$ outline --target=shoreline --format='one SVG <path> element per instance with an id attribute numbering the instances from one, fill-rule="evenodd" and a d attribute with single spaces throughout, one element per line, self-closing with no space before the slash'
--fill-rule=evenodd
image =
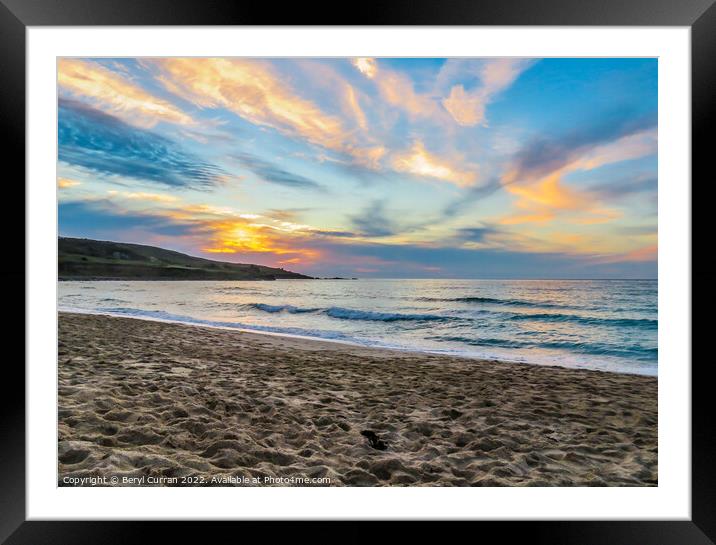
<path id="1" fill-rule="evenodd" d="M 221 485 L 330 486 L 653 486 L 657 484 L 657 378 L 651 377 L 372 348 L 320 340 L 93 314 L 73 314 L 59 313 L 58 412 L 58 486 L 82 486 L 91 478 L 121 477 L 127 486 Z M 185 483 L 180 479 L 204 479 Z"/>
<path id="2" fill-rule="evenodd" d="M 370 347 L 351 341 L 298 335 L 267 330 L 261 330 L 242 327 L 236 327 L 189 322 L 162 318 L 156 318 L 148 316 L 130 316 L 101 311 L 78 309 L 70 310 L 59 310 L 57 315 L 84 315 L 101 316 L 115 318 L 121 318 L 131 320 L 155 322 L 195 328 L 203 328 L 237 332 L 252 335 L 256 335 L 276 337 L 284 337 L 288 339 L 293 339 L 310 342 L 323 343 L 330 343 L 343 345 L 371 350 L 384 350 L 402 352 L 399 348 Z M 424 353 L 416 350 L 415 350 L 418 355 Z M 404 351 L 412 351 L 408 349 Z"/>
<path id="3" fill-rule="evenodd" d="M 356 341 L 296 334 L 238 326 L 228 326 L 159 318 L 148 316 L 130 316 L 104 311 L 73 308 L 58 310 L 58 315 L 67 314 L 93 315 L 163 323 L 238 332 L 261 335 L 283 337 L 304 340 L 308 342 L 331 343 L 373 350 L 381 350 L 418 355 L 429 355 L 461 359 L 468 361 L 486 361 L 520 365 L 524 365 L 582 371 L 590 371 L 621 375 L 650 377 L 658 378 L 658 367 L 653 374 L 611 370 L 571 367 L 564 365 L 515 360 L 500 357 L 496 358 L 479 355 L 446 350 L 442 351 L 421 350 L 413 347 L 381 346 L 370 346 Z"/>

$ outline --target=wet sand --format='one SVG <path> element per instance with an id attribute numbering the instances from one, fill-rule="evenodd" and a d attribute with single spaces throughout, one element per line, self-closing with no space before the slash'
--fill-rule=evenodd
<path id="1" fill-rule="evenodd" d="M 365 348 L 342 344 L 115 317 L 60 313 L 58 376 L 58 485 L 88 485 L 90 478 L 106 479 L 107 485 L 148 486 L 225 485 L 254 486 L 656 486 L 657 482 L 657 378 Z"/>

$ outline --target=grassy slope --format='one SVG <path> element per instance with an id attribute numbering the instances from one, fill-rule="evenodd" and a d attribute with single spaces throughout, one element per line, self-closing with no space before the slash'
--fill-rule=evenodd
<path id="1" fill-rule="evenodd" d="M 306 279 L 310 277 L 282 269 L 248 264 L 235 264 L 193 257 L 174 251 L 143 245 L 60 237 L 58 241 L 58 269 L 60 279 L 80 279 L 84 278 L 105 279 L 113 278 L 150 280 L 159 279 L 202 280 L 251 280 Z"/>

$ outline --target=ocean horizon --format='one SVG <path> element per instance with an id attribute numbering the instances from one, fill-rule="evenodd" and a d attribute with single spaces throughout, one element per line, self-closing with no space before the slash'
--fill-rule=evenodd
<path id="1" fill-rule="evenodd" d="M 657 279 L 554 280 L 420 279 L 365 279 L 354 280 L 208 281 L 62 281 L 58 287 L 58 310 L 88 312 L 288 335 L 368 346 L 542 365 L 551 365 L 654 376 L 658 375 Z"/>

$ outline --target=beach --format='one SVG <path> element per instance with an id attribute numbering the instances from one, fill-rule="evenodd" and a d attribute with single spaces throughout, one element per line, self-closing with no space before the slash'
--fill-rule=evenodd
<path id="1" fill-rule="evenodd" d="M 657 486 L 657 377 L 361 347 L 349 344 L 131 318 L 61 312 L 59 318 L 58 395 L 58 485 L 85 485 L 88 479 L 109 479 L 108 485 L 147 486 L 226 485 L 259 486 Z"/>

